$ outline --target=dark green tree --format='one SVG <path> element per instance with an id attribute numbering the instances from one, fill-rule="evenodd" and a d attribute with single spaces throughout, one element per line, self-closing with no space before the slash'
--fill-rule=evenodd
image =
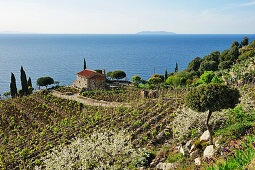
<path id="1" fill-rule="evenodd" d="M 203 60 L 199 57 L 197 57 L 191 61 L 188 65 L 188 66 L 187 70 L 190 71 L 194 70 L 192 71 L 198 71 L 201 63 Z"/>
<path id="2" fill-rule="evenodd" d="M 84 59 L 84 70 L 87 68 L 86 63 L 85 57 Z"/>
<path id="3" fill-rule="evenodd" d="M 249 44 L 249 40 L 248 37 L 243 37 L 245 38 L 241 41 L 241 45 L 244 46 L 248 45 Z"/>
<path id="4" fill-rule="evenodd" d="M 42 77 L 37 79 L 37 84 L 39 87 L 40 89 L 40 86 L 45 86 L 47 90 L 47 86 L 53 84 L 54 84 L 54 79 L 50 77 Z"/>
<path id="5" fill-rule="evenodd" d="M 21 75 L 21 81 L 22 91 L 23 95 L 28 95 L 29 93 L 28 89 L 28 85 L 27 81 L 26 74 L 22 66 L 21 67 L 21 71 L 20 69 Z"/>
<path id="6" fill-rule="evenodd" d="M 238 59 L 239 54 L 240 56 L 239 49 L 237 46 L 233 46 L 235 47 L 231 48 L 230 53 L 231 51 L 231 54 L 234 58 L 234 60 Z"/>
<path id="7" fill-rule="evenodd" d="M 233 108 L 235 107 L 237 103 L 239 103 L 240 94 L 238 90 L 230 87 L 230 86 L 219 84 L 209 84 L 207 85 L 201 85 L 195 88 L 191 89 L 191 90 L 187 95 L 185 99 L 185 102 L 188 107 L 195 111 L 202 112 L 209 111 L 206 121 L 206 126 L 209 132 L 210 136 L 210 144 L 213 144 L 212 134 L 212 130 L 209 125 L 209 121 L 211 116 L 213 112 L 218 111 L 222 109 Z"/>
<path id="8" fill-rule="evenodd" d="M 10 91 L 12 98 L 16 97 L 17 96 L 17 92 L 16 81 L 15 77 L 13 73 L 11 73 L 11 80 L 10 87 Z"/>
<path id="9" fill-rule="evenodd" d="M 214 61 L 205 61 L 207 60 L 203 61 L 200 65 L 199 71 L 201 75 L 202 73 L 203 75 L 204 71 L 216 71 L 218 68 L 218 64 Z"/>
<path id="10" fill-rule="evenodd" d="M 112 72 L 110 70 L 108 73 L 107 71 L 106 77 L 111 78 L 111 76 Z"/>
<path id="11" fill-rule="evenodd" d="M 221 70 L 228 69 L 232 66 L 230 65 L 233 65 L 233 62 L 231 61 L 222 61 L 218 66 L 218 68 Z"/>
<path id="12" fill-rule="evenodd" d="M 117 71 L 113 71 L 111 74 L 111 78 L 119 80 L 120 79 L 122 79 L 126 77 L 126 73 L 125 72 L 120 70 L 115 70 Z"/>
<path id="13" fill-rule="evenodd" d="M 178 72 L 178 63 L 176 61 L 175 72 L 175 73 Z"/>
<path id="14" fill-rule="evenodd" d="M 32 82 L 30 77 L 29 76 L 28 83 L 28 87 L 32 87 Z"/>
<path id="15" fill-rule="evenodd" d="M 231 45 L 230 49 L 234 47 L 239 47 L 240 46 L 238 42 L 239 41 L 234 41 Z"/>
<path id="16" fill-rule="evenodd" d="M 166 68 L 165 70 L 165 76 L 164 77 L 165 81 L 166 81 L 168 77 L 168 73 Z"/>

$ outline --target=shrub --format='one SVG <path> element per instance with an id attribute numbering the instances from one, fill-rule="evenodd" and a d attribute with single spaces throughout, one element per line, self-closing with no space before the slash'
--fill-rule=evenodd
<path id="1" fill-rule="evenodd" d="M 251 42 L 248 46 L 248 48 L 255 48 L 255 40 Z"/>
<path id="2" fill-rule="evenodd" d="M 182 84 L 182 81 L 180 77 L 173 76 L 169 76 L 166 81 L 167 84 L 171 85 L 178 86 Z"/>
<path id="3" fill-rule="evenodd" d="M 212 114 L 212 112 L 222 110 L 220 109 L 234 108 L 237 103 L 239 103 L 239 99 L 240 95 L 239 91 L 237 89 L 233 89 L 228 86 L 219 84 L 210 84 L 206 85 L 201 85 L 196 88 L 191 89 L 191 90 L 187 95 L 185 99 L 185 102 L 187 106 L 193 110 L 200 112 L 210 111 L 209 112 L 207 118 L 206 124 L 207 128 L 209 131 L 209 133 L 212 134 L 211 129 L 209 125 L 209 120 Z M 210 136 L 210 142 L 212 145 L 212 135 L 211 135 Z"/>
<path id="4" fill-rule="evenodd" d="M 132 80 L 135 85 L 138 86 L 139 83 L 140 85 L 141 81 L 141 77 L 138 75 L 136 75 L 132 77 Z"/>
<path id="5" fill-rule="evenodd" d="M 205 84 L 211 83 L 211 81 L 215 75 L 213 71 L 205 71 L 204 74 L 203 73 L 200 77 L 200 80 L 198 80 L 202 83 L 206 83 Z"/>
<path id="6" fill-rule="evenodd" d="M 162 79 L 158 77 L 151 77 L 148 81 L 149 84 L 158 84 L 162 82 Z"/>
<path id="7" fill-rule="evenodd" d="M 163 83 L 164 79 L 164 76 L 160 74 L 155 74 L 151 76 L 151 78 L 156 77 L 160 78 L 162 81 Z"/>
<path id="8" fill-rule="evenodd" d="M 255 51 L 253 50 L 249 50 L 251 51 L 248 51 L 242 54 L 238 57 L 238 60 L 243 61 L 241 60 L 246 60 L 247 59 L 255 56 Z"/>
<path id="9" fill-rule="evenodd" d="M 145 149 L 135 150 L 130 142 L 131 135 L 127 134 L 123 131 L 119 132 L 107 131 L 104 132 L 95 132 L 89 137 L 84 138 L 86 139 L 79 138 L 74 141 L 68 146 L 62 146 L 58 148 L 53 149 L 51 153 L 45 157 L 44 156 L 43 160 L 47 170 L 52 168 L 57 169 L 126 169 L 131 163 L 133 167 L 146 165 L 148 162 L 147 157 L 148 159 L 150 155 Z"/>
<path id="10" fill-rule="evenodd" d="M 222 78 L 223 77 L 219 77 L 215 75 L 211 81 L 211 83 L 216 83 L 220 84 L 224 82 Z"/>

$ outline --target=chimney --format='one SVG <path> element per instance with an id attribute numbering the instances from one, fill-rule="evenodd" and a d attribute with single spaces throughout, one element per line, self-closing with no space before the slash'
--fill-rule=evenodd
<path id="1" fill-rule="evenodd" d="M 102 72 L 103 75 L 105 75 L 105 69 L 103 69 Z"/>

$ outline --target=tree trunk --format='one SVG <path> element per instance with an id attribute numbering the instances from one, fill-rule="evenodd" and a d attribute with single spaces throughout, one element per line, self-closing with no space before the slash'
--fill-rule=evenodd
<path id="1" fill-rule="evenodd" d="M 212 110 L 211 112 L 210 109 L 208 114 L 206 124 L 208 132 L 209 130 L 210 140 L 210 145 L 213 145 L 212 130 L 211 127 L 209 125 L 209 121 L 212 114 Z"/>

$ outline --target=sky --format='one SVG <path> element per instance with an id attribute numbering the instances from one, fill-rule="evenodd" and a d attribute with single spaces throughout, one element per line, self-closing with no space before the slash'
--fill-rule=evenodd
<path id="1" fill-rule="evenodd" d="M 0 32 L 8 31 L 30 33 L 47 33 L 70 34 L 131 34 L 142 31 L 165 31 L 174 32 L 178 34 L 255 34 L 255 0 L 0 0 Z"/>

